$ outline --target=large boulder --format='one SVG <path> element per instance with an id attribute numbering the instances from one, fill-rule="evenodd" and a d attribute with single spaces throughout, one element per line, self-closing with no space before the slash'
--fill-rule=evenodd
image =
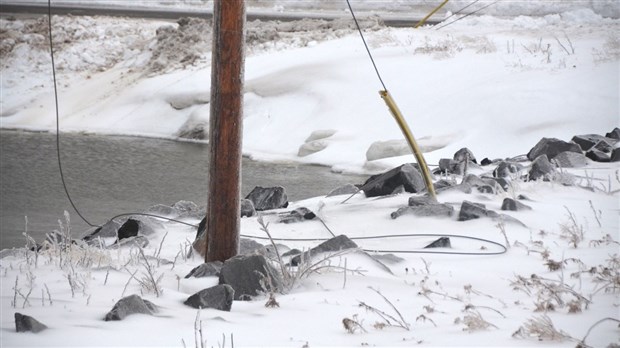
<path id="1" fill-rule="evenodd" d="M 128 316 L 134 314 L 144 314 L 151 315 L 158 311 L 155 305 L 149 301 L 143 299 L 137 295 L 131 295 L 121 299 L 116 303 L 111 311 L 107 313 L 104 319 L 106 321 L 111 321 L 122 320 Z"/>
<path id="2" fill-rule="evenodd" d="M 594 148 L 604 152 L 609 152 L 613 146 L 619 141 L 617 139 L 610 137 L 606 137 L 596 134 L 586 134 L 574 136 L 571 140 L 579 145 L 582 150 L 586 152 Z M 613 135 L 613 133 L 609 133 L 607 134 Z"/>
<path id="3" fill-rule="evenodd" d="M 542 179 L 545 181 L 549 181 L 553 179 L 556 173 L 555 166 L 551 163 L 546 155 L 541 155 L 535 159 L 532 163 L 531 168 L 529 172 L 529 180 L 535 180 Z"/>
<path id="4" fill-rule="evenodd" d="M 188 297 L 184 304 L 191 307 L 199 309 L 208 308 L 225 311 L 230 311 L 232 306 L 235 291 L 230 285 L 224 284 L 220 284 L 200 291 Z"/>
<path id="5" fill-rule="evenodd" d="M 443 158 L 439 160 L 438 173 L 443 173 L 460 175 L 464 174 L 465 167 L 464 162 L 460 162 L 453 159 Z"/>
<path id="6" fill-rule="evenodd" d="M 531 207 L 516 200 L 509 198 L 505 198 L 502 203 L 501 210 L 508 211 L 516 211 L 529 210 L 533 209 Z"/>
<path id="7" fill-rule="evenodd" d="M 593 148 L 587 152 L 586 153 L 586 157 L 596 162 L 610 162 L 612 157 L 608 154 L 595 148 Z"/>
<path id="8" fill-rule="evenodd" d="M 281 279 L 278 273 L 263 255 L 253 254 L 255 255 L 238 255 L 224 262 L 219 275 L 219 284 L 226 284 L 231 286 L 234 291 L 234 300 L 248 300 L 264 291 L 277 291 L 281 286 Z"/>
<path id="9" fill-rule="evenodd" d="M 464 162 L 467 158 L 467 160 L 477 164 L 477 161 L 472 151 L 471 151 L 467 148 L 463 148 L 459 150 L 454 154 L 453 159 L 458 162 Z"/>
<path id="10" fill-rule="evenodd" d="M 519 172 L 523 169 L 523 166 L 517 163 L 510 162 L 504 161 L 500 161 L 497 165 L 493 172 L 493 177 L 498 178 L 510 178 L 518 176 Z"/>
<path id="11" fill-rule="evenodd" d="M 556 164 L 559 168 L 578 168 L 583 167 L 587 165 L 587 161 L 586 156 L 581 153 L 567 151 L 556 155 L 552 162 Z"/>
<path id="12" fill-rule="evenodd" d="M 542 155 L 546 155 L 548 159 L 552 159 L 560 153 L 567 151 L 581 153 L 582 151 L 579 145 L 573 142 L 567 142 L 554 138 L 543 138 L 528 152 L 527 156 L 528 160 L 533 161 Z"/>
<path id="13" fill-rule="evenodd" d="M 620 162 L 620 148 L 615 148 L 612 152 L 610 160 L 612 162 Z"/>
<path id="14" fill-rule="evenodd" d="M 254 204 L 254 208 L 258 211 L 262 211 L 274 209 L 285 208 L 288 206 L 288 201 L 286 193 L 284 188 L 280 186 L 272 187 L 265 188 L 260 186 L 256 186 L 245 198 L 250 200 Z"/>
<path id="15" fill-rule="evenodd" d="M 371 176 L 361 187 L 367 197 L 372 197 L 389 195 L 402 184 L 406 192 L 415 193 L 420 192 L 426 189 L 422 175 L 416 164 L 405 164 L 380 174 Z"/>
<path id="16" fill-rule="evenodd" d="M 489 212 L 493 212 L 486 209 L 485 205 L 479 203 L 475 203 L 467 201 L 463 201 L 459 212 L 458 221 L 466 221 L 483 217 L 487 217 L 491 215 Z"/>
<path id="17" fill-rule="evenodd" d="M 42 331 L 48 328 L 47 326 L 41 323 L 34 318 L 30 316 L 24 315 L 20 313 L 16 312 L 14 315 L 16 330 L 16 332 L 30 332 L 37 333 Z"/>
<path id="18" fill-rule="evenodd" d="M 616 127 L 611 132 L 607 133 L 606 133 L 605 137 L 613 139 L 618 140 L 620 141 L 620 128 Z"/>

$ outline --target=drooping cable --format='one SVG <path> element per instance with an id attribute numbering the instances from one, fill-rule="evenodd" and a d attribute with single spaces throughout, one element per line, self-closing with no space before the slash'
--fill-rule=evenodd
<path id="1" fill-rule="evenodd" d="M 56 124 L 56 138 L 57 160 L 62 184 L 66 195 L 72 207 L 80 218 L 87 224 L 92 227 L 99 227 L 99 226 L 91 223 L 83 216 L 70 196 L 64 176 L 62 166 L 60 144 L 59 107 L 55 65 L 54 58 L 54 52 L 52 34 L 52 27 L 51 0 L 48 0 L 48 22 L 49 42 L 52 70 L 54 91 Z"/>
<path id="2" fill-rule="evenodd" d="M 385 85 L 378 69 L 369 48 L 367 44 L 360 26 L 355 15 L 349 0 L 346 0 L 348 6 L 358 31 L 360 35 L 366 50 L 371 61 L 377 76 L 384 90 L 387 91 L 387 89 Z"/>

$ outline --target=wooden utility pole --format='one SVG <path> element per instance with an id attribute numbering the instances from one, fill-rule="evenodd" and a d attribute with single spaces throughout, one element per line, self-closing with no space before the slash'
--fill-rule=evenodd
<path id="1" fill-rule="evenodd" d="M 214 0 L 214 8 L 210 116 L 209 151 L 210 155 L 208 195 L 206 222 L 206 241 L 205 261 L 224 261 L 236 255 L 239 249 L 240 207 L 241 157 L 244 56 L 244 41 L 245 11 L 244 0 Z"/>

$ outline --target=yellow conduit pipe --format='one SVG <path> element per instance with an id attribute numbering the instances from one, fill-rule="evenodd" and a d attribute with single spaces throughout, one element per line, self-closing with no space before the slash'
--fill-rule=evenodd
<path id="1" fill-rule="evenodd" d="M 414 27 L 415 28 L 417 28 L 425 23 L 428 18 L 429 18 L 445 5 L 449 0 L 446 0 L 442 3 L 432 11 L 425 17 L 417 23 Z"/>
<path id="2" fill-rule="evenodd" d="M 436 200 L 436 195 L 432 181 L 430 172 L 422 153 L 415 140 L 410 129 L 402 115 L 398 107 L 389 92 L 385 90 L 378 91 L 379 92 L 399 126 L 403 134 L 407 140 L 412 151 L 422 171 L 423 176 L 428 192 L 433 199 Z"/>

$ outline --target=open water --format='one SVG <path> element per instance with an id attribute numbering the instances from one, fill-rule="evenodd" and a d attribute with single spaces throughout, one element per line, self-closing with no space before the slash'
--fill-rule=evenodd
<path id="1" fill-rule="evenodd" d="M 85 218 L 94 224 L 102 224 L 115 215 L 130 212 L 141 212 L 156 204 L 171 205 L 180 200 L 190 200 L 201 206 L 206 203 L 208 180 L 208 152 L 206 144 L 147 138 L 61 133 L 61 151 L 63 170 L 71 197 Z M 64 210 L 70 212 L 72 232 L 80 233 L 89 228 L 72 209 L 63 189 L 57 162 L 55 134 L 0 130 L 0 249 L 22 246 L 26 243 L 22 232 L 27 232 L 39 242 L 47 232 L 58 229 L 58 219 L 64 220 Z M 284 186 L 290 202 L 326 194 L 333 189 L 347 183 L 362 183 L 366 177 L 337 174 L 325 167 L 294 164 L 271 164 L 244 159 L 242 169 L 242 195 L 246 195 L 256 186 Z"/>

